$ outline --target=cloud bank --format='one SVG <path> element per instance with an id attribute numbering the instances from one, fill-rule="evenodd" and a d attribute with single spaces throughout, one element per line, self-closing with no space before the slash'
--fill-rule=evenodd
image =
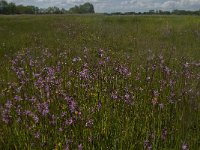
<path id="1" fill-rule="evenodd" d="M 68 9 L 74 6 L 75 5 L 79 5 L 85 3 L 85 2 L 89 2 L 93 4 L 96 12 L 115 12 L 119 11 L 123 12 L 132 11 L 138 12 L 141 11 L 141 12 L 150 10 L 151 9 L 172 10 L 176 9 L 195 10 L 199 10 L 200 8 L 200 0 L 6 0 L 9 2 L 13 2 L 17 4 L 17 5 L 21 4 L 26 5 L 32 5 L 37 6 L 40 8 L 46 8 L 50 6 L 56 6 L 62 8 Z"/>

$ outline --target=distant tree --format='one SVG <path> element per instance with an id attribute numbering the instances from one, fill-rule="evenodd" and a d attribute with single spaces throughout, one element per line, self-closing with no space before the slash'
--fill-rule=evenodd
<path id="1" fill-rule="evenodd" d="M 11 14 L 16 14 L 17 10 L 15 3 L 12 2 L 8 4 L 8 13 Z"/>
<path id="2" fill-rule="evenodd" d="M 90 3 L 86 2 L 88 3 L 84 3 L 84 4 L 79 6 L 80 8 L 80 12 L 83 13 L 94 13 L 94 6 Z"/>
<path id="3" fill-rule="evenodd" d="M 67 11 L 63 8 L 60 10 L 62 14 L 67 13 Z"/>
<path id="4" fill-rule="evenodd" d="M 70 11 L 68 12 L 73 13 L 80 13 L 80 9 L 79 6 L 76 5 L 68 10 Z"/>
<path id="5" fill-rule="evenodd" d="M 48 14 L 54 14 L 56 11 L 58 13 L 59 12 L 59 8 L 55 7 L 48 7 L 46 11 Z"/>
<path id="6" fill-rule="evenodd" d="M 155 14 L 155 10 L 149 10 L 149 13 L 147 14 Z"/>
<path id="7" fill-rule="evenodd" d="M 94 10 L 94 6 L 90 3 L 86 2 L 88 3 L 83 3 L 85 4 L 78 6 L 76 5 L 68 10 L 70 11 L 68 12 L 73 13 L 83 13 L 81 14 L 88 13 L 94 13 L 95 11 Z"/>
<path id="8" fill-rule="evenodd" d="M 135 15 L 137 13 L 133 12 L 125 12 L 124 15 Z"/>
<path id="9" fill-rule="evenodd" d="M 6 1 L 2 0 L 0 0 L 0 14 L 8 14 L 8 3 Z"/>
<path id="10" fill-rule="evenodd" d="M 33 14 L 37 13 L 39 9 L 37 8 L 39 7 L 32 6 L 28 6 L 18 5 L 17 7 L 16 5 L 16 10 L 17 14 Z"/>

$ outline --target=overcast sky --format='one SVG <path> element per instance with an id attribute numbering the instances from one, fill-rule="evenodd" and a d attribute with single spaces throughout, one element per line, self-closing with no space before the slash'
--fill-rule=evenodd
<path id="1" fill-rule="evenodd" d="M 89 2 L 93 4 L 96 12 L 115 12 L 119 11 L 124 12 L 129 11 L 133 11 L 137 12 L 142 11 L 147 11 L 151 9 L 171 10 L 178 9 L 195 10 L 199 10 L 200 8 L 200 0 L 8 0 L 6 1 L 13 2 L 16 4 L 31 5 L 37 6 L 40 8 L 46 8 L 50 6 L 56 6 L 60 8 L 63 8 L 68 9 L 74 6 L 74 5 L 78 5 L 82 4 L 86 2 Z"/>

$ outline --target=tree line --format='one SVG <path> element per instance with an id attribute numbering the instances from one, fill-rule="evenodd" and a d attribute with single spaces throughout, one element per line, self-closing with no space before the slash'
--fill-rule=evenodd
<path id="1" fill-rule="evenodd" d="M 73 13 L 79 13 L 83 14 L 84 13 L 94 13 L 94 6 L 90 3 L 85 3 L 81 5 L 72 7 L 68 10 L 61 8 L 61 9 L 55 6 L 53 7 L 43 8 L 39 8 L 35 6 L 31 6 L 17 5 L 16 4 L 12 2 L 8 3 L 8 2 L 4 0 L 0 0 L 0 14 L 8 14 L 6 15 L 13 14 L 56 14 Z"/>
<path id="2" fill-rule="evenodd" d="M 39 8 L 35 6 L 31 6 L 17 5 L 16 4 L 12 2 L 8 3 L 8 2 L 4 0 L 0 0 L 0 14 L 41 14 L 56 14 L 75 13 L 81 14 L 90 13 L 95 13 L 94 8 L 94 6 L 90 3 L 88 3 L 88 2 L 78 6 L 76 5 L 68 10 L 61 8 L 61 9 L 55 6 L 53 7 L 43 8 Z M 200 9 L 195 11 L 187 10 L 177 10 L 177 9 L 172 11 L 154 10 L 150 10 L 147 12 L 127 12 L 121 13 L 123 12 L 103 13 L 106 15 L 200 15 Z"/>
<path id="3" fill-rule="evenodd" d="M 155 10 L 150 10 L 147 12 L 123 12 L 125 13 L 120 12 L 106 13 L 103 14 L 108 15 L 200 15 L 200 9 L 195 11 L 187 10 L 179 10 L 178 9 L 171 11 Z"/>

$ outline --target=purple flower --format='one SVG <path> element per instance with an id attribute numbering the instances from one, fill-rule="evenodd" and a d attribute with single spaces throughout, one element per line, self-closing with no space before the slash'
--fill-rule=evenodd
<path id="1" fill-rule="evenodd" d="M 2 121 L 6 123 L 7 125 L 9 122 L 11 117 L 10 114 L 10 109 L 6 108 L 4 110 L 3 108 L 2 115 Z"/>
<path id="2" fill-rule="evenodd" d="M 21 114 L 21 106 L 19 104 L 16 109 L 17 115 L 20 116 Z"/>
<path id="3" fill-rule="evenodd" d="M 167 136 L 167 128 L 164 128 L 162 131 L 161 138 L 162 140 L 166 140 Z"/>
<path id="4" fill-rule="evenodd" d="M 83 149 L 83 145 L 81 144 L 78 145 L 78 150 L 82 150 Z"/>
<path id="5" fill-rule="evenodd" d="M 182 150 L 189 150 L 189 149 L 188 145 L 184 143 L 183 145 L 182 143 Z"/>
<path id="6" fill-rule="evenodd" d="M 8 100 L 5 105 L 7 107 L 5 108 L 12 109 L 10 108 L 14 105 L 12 105 L 12 101 Z"/>
<path id="7" fill-rule="evenodd" d="M 170 75 L 171 71 L 171 69 L 166 66 L 164 68 L 164 72 L 168 75 Z"/>
<path id="8" fill-rule="evenodd" d="M 18 123 L 22 121 L 21 118 L 17 118 L 16 122 L 17 120 L 17 124 Z"/>
<path id="9" fill-rule="evenodd" d="M 67 145 L 64 150 L 70 150 L 68 145 Z"/>
<path id="10" fill-rule="evenodd" d="M 120 65 L 117 69 L 119 73 L 123 76 L 127 77 L 131 75 L 131 73 L 128 68 L 129 67 L 122 66 Z"/>
<path id="11" fill-rule="evenodd" d="M 72 61 L 74 62 L 81 61 L 81 58 L 79 57 L 75 57 L 75 59 L 74 57 Z"/>
<path id="12" fill-rule="evenodd" d="M 21 101 L 22 99 L 20 96 L 16 95 L 15 95 L 14 99 L 17 101 Z"/>
<path id="13" fill-rule="evenodd" d="M 34 62 L 35 61 L 31 60 L 30 59 L 29 64 L 31 67 L 34 67 Z"/>
<path id="14" fill-rule="evenodd" d="M 74 123 L 73 118 L 70 118 L 66 120 L 65 123 L 67 125 L 72 125 Z"/>
<path id="15" fill-rule="evenodd" d="M 154 97 L 158 97 L 159 96 L 159 92 L 157 90 L 153 91 L 153 93 Z"/>
<path id="16" fill-rule="evenodd" d="M 61 116 L 62 118 L 66 116 L 68 114 L 66 112 L 62 112 Z"/>
<path id="17" fill-rule="evenodd" d="M 35 138 L 38 139 L 39 139 L 40 135 L 39 131 L 38 133 L 37 131 L 34 135 Z"/>
<path id="18" fill-rule="evenodd" d="M 75 112 L 77 106 L 75 100 L 74 102 L 73 98 L 70 98 L 68 101 L 68 105 L 71 113 Z"/>
<path id="19" fill-rule="evenodd" d="M 51 117 L 51 119 L 52 119 L 50 123 L 54 125 L 56 124 L 57 117 L 53 114 Z"/>
<path id="20" fill-rule="evenodd" d="M 36 101 L 36 99 L 33 95 L 31 99 L 29 99 L 30 102 L 35 103 Z"/>
<path id="21" fill-rule="evenodd" d="M 37 115 L 33 114 L 32 117 L 36 124 L 37 123 L 39 122 L 39 119 Z"/>
<path id="22" fill-rule="evenodd" d="M 81 79 L 88 79 L 89 77 L 88 69 L 84 68 L 82 71 L 81 70 L 79 74 Z"/>
<path id="23" fill-rule="evenodd" d="M 131 97 L 129 93 L 126 93 L 124 97 L 125 101 L 127 104 L 131 104 Z"/>
<path id="24" fill-rule="evenodd" d="M 102 105 L 101 101 L 98 101 L 97 107 L 99 111 L 101 109 Z"/>
<path id="25" fill-rule="evenodd" d="M 103 57 L 104 50 L 103 49 L 99 49 L 98 52 L 99 57 Z"/>
<path id="26" fill-rule="evenodd" d="M 47 71 L 49 77 L 54 77 L 55 73 L 55 69 L 51 67 L 49 67 L 48 66 Z"/>
<path id="27" fill-rule="evenodd" d="M 101 66 L 103 66 L 105 63 L 106 62 L 101 60 L 97 63 Z"/>
<path id="28" fill-rule="evenodd" d="M 125 97 L 125 100 L 129 100 L 130 96 L 127 92 L 124 97 Z"/>
<path id="29" fill-rule="evenodd" d="M 118 91 L 115 91 L 111 93 L 111 98 L 115 100 L 118 99 L 117 92 Z"/>
<path id="30" fill-rule="evenodd" d="M 38 111 L 44 116 L 46 116 L 49 112 L 49 108 L 47 107 L 49 107 L 47 102 L 43 102 L 45 103 L 39 103 L 37 106 Z"/>
<path id="31" fill-rule="evenodd" d="M 184 65 L 185 68 L 188 68 L 189 67 L 189 63 L 187 61 Z"/>
<path id="32" fill-rule="evenodd" d="M 147 150 L 152 150 L 152 145 L 149 140 L 146 140 L 144 143 L 144 148 Z"/>
<path id="33" fill-rule="evenodd" d="M 160 109 L 163 109 L 164 108 L 164 104 L 162 103 L 159 104 Z"/>
<path id="34" fill-rule="evenodd" d="M 93 125 L 93 121 L 94 120 L 90 119 L 86 122 L 86 127 L 91 128 Z"/>
<path id="35" fill-rule="evenodd" d="M 25 115 L 29 116 L 33 113 L 29 110 L 25 110 L 24 113 Z"/>

